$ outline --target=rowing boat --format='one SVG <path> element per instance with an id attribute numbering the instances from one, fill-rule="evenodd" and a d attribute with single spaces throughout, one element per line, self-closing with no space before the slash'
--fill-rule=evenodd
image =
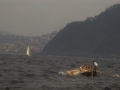
<path id="1" fill-rule="evenodd" d="M 89 77 L 91 76 L 96 77 L 98 72 L 93 71 L 93 68 L 88 65 L 82 65 L 82 67 L 81 65 L 79 69 L 70 70 L 66 71 L 66 74 L 69 76 L 74 76 L 83 75 Z"/>

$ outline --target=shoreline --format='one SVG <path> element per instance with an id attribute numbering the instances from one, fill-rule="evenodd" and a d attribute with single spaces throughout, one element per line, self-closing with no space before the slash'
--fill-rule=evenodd
<path id="1" fill-rule="evenodd" d="M 10 53 L 0 52 L 0 54 L 9 54 L 20 55 L 26 55 L 26 53 Z"/>

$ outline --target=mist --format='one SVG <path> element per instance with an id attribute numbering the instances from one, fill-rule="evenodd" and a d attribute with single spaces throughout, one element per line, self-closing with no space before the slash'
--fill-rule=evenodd
<path id="1" fill-rule="evenodd" d="M 3 30 L 8 31 L 14 34 L 24 36 L 39 36 L 45 34 L 50 33 L 53 31 L 58 31 L 66 26 L 66 24 L 76 21 L 83 21 L 88 17 L 92 17 L 96 16 L 106 9 L 107 8 L 115 4 L 120 3 L 120 0 L 0 0 L 0 30 Z"/>

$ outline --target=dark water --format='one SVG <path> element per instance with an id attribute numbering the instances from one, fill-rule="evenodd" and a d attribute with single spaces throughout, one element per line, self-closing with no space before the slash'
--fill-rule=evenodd
<path id="1" fill-rule="evenodd" d="M 120 59 L 104 58 L 89 58 L 71 57 L 52 57 L 34 56 L 30 57 L 15 55 L 0 55 L 0 90 L 120 90 L 120 76 L 119 78 L 120 72 Z M 70 77 L 64 74 L 63 72 L 64 72 L 67 70 L 75 69 L 80 67 L 80 65 L 85 64 L 91 64 L 93 60 L 94 59 L 96 59 L 99 65 L 99 70 L 109 73 L 114 76 L 113 78 L 100 74 L 100 76 L 95 78 L 89 77 L 87 77 L 80 75 L 76 77 Z M 58 73 L 62 73 L 63 75 L 62 75 Z"/>

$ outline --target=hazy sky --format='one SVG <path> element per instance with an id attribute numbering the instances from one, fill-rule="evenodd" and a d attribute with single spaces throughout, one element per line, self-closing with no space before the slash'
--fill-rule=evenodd
<path id="1" fill-rule="evenodd" d="M 0 30 L 5 30 L 17 35 L 30 36 L 39 36 L 45 34 L 50 33 L 53 31 L 58 31 L 66 26 L 66 24 L 75 21 L 83 21 L 88 17 L 93 17 L 99 14 L 103 11 L 105 11 L 106 8 L 112 6 L 117 3 L 120 4 L 120 0 L 0 0 Z"/>

